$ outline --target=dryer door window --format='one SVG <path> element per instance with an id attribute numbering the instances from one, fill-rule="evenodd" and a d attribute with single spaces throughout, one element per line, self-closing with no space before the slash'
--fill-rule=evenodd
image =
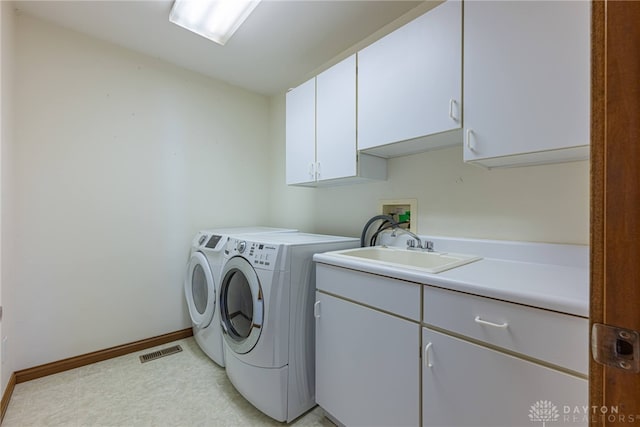
<path id="1" fill-rule="evenodd" d="M 211 322 L 215 308 L 216 301 L 215 290 L 215 286 L 210 268 L 205 256 L 199 252 L 192 253 L 192 255 L 188 264 L 184 285 L 184 289 L 189 313 L 194 326 L 200 328 L 206 328 Z"/>
<path id="2" fill-rule="evenodd" d="M 208 296 L 208 285 L 206 280 L 205 271 L 200 264 L 196 264 L 193 270 L 191 279 L 192 287 L 191 285 L 192 295 L 193 299 L 195 308 L 199 314 L 204 314 L 206 308 Z"/>
<path id="3" fill-rule="evenodd" d="M 263 296 L 261 287 L 255 271 L 243 257 L 233 257 L 226 263 L 222 273 L 221 292 L 221 298 L 220 302 L 222 327 L 225 339 L 229 346 L 234 352 L 242 354 L 249 352 L 256 344 L 259 338 L 263 322 Z"/>

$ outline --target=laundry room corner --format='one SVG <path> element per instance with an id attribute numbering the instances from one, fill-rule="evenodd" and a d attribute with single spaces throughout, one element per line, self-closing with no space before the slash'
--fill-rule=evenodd
<path id="1" fill-rule="evenodd" d="M 14 153 L 12 181 L 15 198 L 14 234 L 20 237 L 13 252 L 16 278 L 6 286 L 14 293 L 15 332 L 21 335 L 11 343 L 15 371 L 191 327 L 182 288 L 191 239 L 197 230 L 216 224 L 259 223 L 267 217 L 268 177 L 268 101 L 266 97 L 21 13 L 16 18 Z"/>
<path id="2" fill-rule="evenodd" d="M 7 347 L 10 342 L 7 337 L 14 336 L 12 312 L 12 290 L 10 286 L 13 269 L 13 253 L 11 243 L 14 237 L 13 222 L 13 182 L 12 178 L 14 137 L 13 110 L 14 97 L 13 92 L 14 83 L 15 39 L 15 14 L 12 2 L 2 1 L 0 5 L 0 149 L 0 186 L 1 190 L 0 209 L 0 304 L 4 310 L 0 320 L 0 387 L 3 395 L 14 369 L 12 354 Z"/>

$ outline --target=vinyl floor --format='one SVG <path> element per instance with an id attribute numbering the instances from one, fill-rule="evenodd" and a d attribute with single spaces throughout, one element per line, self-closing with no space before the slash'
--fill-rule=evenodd
<path id="1" fill-rule="evenodd" d="M 161 427 L 186 426 L 220 427 L 249 426 L 287 426 L 266 416 L 256 409 L 237 392 L 226 376 L 225 370 L 214 363 L 201 351 L 194 339 L 190 337 L 175 342 L 16 385 L 1 427 L 56 426 L 71 426 L 76 427 L 93 426 L 106 427 L 153 426 Z M 320 408 L 316 407 L 289 425 L 296 427 L 333 427 Z M 180 345 L 184 351 L 144 363 L 139 360 L 140 355 L 171 346 L 176 344 Z"/>

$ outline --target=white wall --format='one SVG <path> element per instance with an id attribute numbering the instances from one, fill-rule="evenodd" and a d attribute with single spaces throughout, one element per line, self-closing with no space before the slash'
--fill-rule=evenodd
<path id="1" fill-rule="evenodd" d="M 11 304 L 11 289 L 8 285 L 11 279 L 13 263 L 11 241 L 13 237 L 13 230 L 10 226 L 12 218 L 12 207 L 11 200 L 13 184 L 12 177 L 13 117 L 13 81 L 15 13 L 13 3 L 5 1 L 0 1 L 0 161 L 0 187 L 1 191 L 0 204 L 0 303 L 3 307 L 3 318 L 0 322 L 0 339 L 11 334 L 12 330 L 12 311 L 7 309 Z M 12 362 L 3 358 L 0 367 L 0 389 L 3 394 L 14 368 Z"/>
<path id="2" fill-rule="evenodd" d="M 317 232 L 359 236 L 366 221 L 377 213 L 380 199 L 414 198 L 418 200 L 418 233 L 432 235 L 560 243 L 589 244 L 589 165 L 587 161 L 553 165 L 487 170 L 463 162 L 462 147 L 432 151 L 410 156 L 396 158 L 388 160 L 388 181 L 313 189 L 288 187 L 284 186 L 285 178 L 284 95 L 271 97 L 271 143 L 273 147 L 274 168 L 271 199 L 277 202 L 271 206 L 271 221 L 274 225 L 310 228 Z"/>
<path id="3" fill-rule="evenodd" d="M 198 229 L 214 226 L 264 224 L 268 218 L 269 134 L 269 102 L 266 98 L 24 15 L 17 18 L 15 78 L 15 108 L 14 199 L 17 215 L 14 225 L 18 239 L 15 254 L 16 279 L 10 285 L 16 293 L 13 309 L 18 336 L 8 337 L 16 370 L 189 327 L 182 291 L 182 280 L 191 239 Z"/>

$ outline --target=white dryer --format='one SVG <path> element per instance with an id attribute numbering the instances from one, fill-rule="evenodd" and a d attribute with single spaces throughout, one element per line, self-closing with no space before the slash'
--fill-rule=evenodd
<path id="1" fill-rule="evenodd" d="M 218 285 L 224 257 L 224 249 L 229 236 L 250 233 L 268 233 L 293 232 L 297 230 L 290 229 L 263 227 L 234 227 L 199 231 L 193 240 L 184 283 L 185 298 L 192 323 L 194 338 L 205 353 L 215 362 L 224 367 L 224 355 L 219 312 L 216 308 L 218 301 L 219 289 Z"/>
<path id="2" fill-rule="evenodd" d="M 298 233 L 247 235 L 228 239 L 220 284 L 220 314 L 223 331 L 226 368 L 229 379 L 238 391 L 258 409 L 276 420 L 290 422 L 315 406 L 315 328 L 313 313 L 315 285 L 315 265 L 312 260 L 313 254 L 334 250 L 359 247 L 359 240 L 355 238 Z"/>

